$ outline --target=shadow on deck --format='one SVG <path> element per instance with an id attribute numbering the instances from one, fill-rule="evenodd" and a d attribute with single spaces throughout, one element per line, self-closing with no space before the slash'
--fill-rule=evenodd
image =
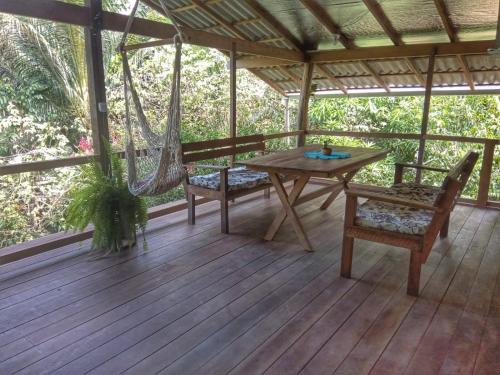
<path id="1" fill-rule="evenodd" d="M 500 345 L 500 212 L 457 205 L 452 217 L 449 239 L 436 241 L 434 250 L 423 268 L 420 299 L 405 295 L 409 253 L 404 250 L 356 240 L 352 280 L 339 278 L 339 265 L 344 199 L 339 199 L 326 211 L 318 211 L 320 199 L 298 208 L 316 252 L 312 254 L 302 251 L 291 228 L 283 228 L 273 243 L 261 240 L 278 207 L 278 199 L 265 200 L 259 195 L 236 201 L 230 209 L 231 235 L 220 235 L 217 203 L 210 203 L 199 208 L 196 227 L 187 226 L 185 212 L 153 220 L 147 236 L 149 251 L 136 250 L 93 261 L 88 254 L 89 242 L 73 245 L 0 267 L 0 373 L 53 374 L 116 374 L 120 373 L 205 374 L 332 374 L 470 374 L 498 374 L 500 367 L 498 352 Z"/>

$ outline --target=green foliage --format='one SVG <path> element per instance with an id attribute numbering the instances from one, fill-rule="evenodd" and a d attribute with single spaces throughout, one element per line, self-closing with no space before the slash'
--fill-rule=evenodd
<path id="1" fill-rule="evenodd" d="M 419 133 L 422 115 L 423 97 L 381 97 L 379 98 L 315 98 L 310 105 L 310 128 L 315 129 L 350 131 L 396 133 Z M 500 138 L 500 100 L 498 96 L 436 96 L 432 98 L 428 134 L 450 135 L 491 138 Z M 319 143 L 326 139 L 334 145 L 341 145 L 384 148 L 390 150 L 388 158 L 383 161 L 366 166 L 355 177 L 356 182 L 387 186 L 392 183 L 395 161 L 406 162 L 415 162 L 417 157 L 418 141 L 414 140 L 382 139 L 356 139 L 345 137 L 311 137 L 307 141 Z M 426 164 L 450 168 L 469 150 L 476 150 L 482 153 L 482 146 L 473 144 L 436 141 L 427 141 L 424 158 Z M 494 166 L 490 188 L 490 197 L 500 200 L 500 153 L 495 153 Z M 467 197 L 475 198 L 477 194 L 481 161 L 480 159 L 463 194 Z M 423 183 L 439 185 L 442 180 L 442 175 L 431 173 L 424 173 Z"/>
<path id="2" fill-rule="evenodd" d="M 69 193 L 70 203 L 65 213 L 67 225 L 78 230 L 84 230 L 90 223 L 94 224 L 93 248 L 118 251 L 122 248 L 123 240 L 127 241 L 129 246 L 135 241 L 137 227 L 144 232 L 147 221 L 147 208 L 143 199 L 132 195 L 129 191 L 125 177 L 123 164 L 116 154 L 110 154 L 111 162 L 111 176 L 106 175 L 99 164 L 95 163 L 83 167 L 81 175 L 74 188 Z"/>

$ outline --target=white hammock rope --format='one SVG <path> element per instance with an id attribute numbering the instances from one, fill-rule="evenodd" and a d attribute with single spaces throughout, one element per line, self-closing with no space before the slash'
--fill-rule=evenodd
<path id="1" fill-rule="evenodd" d="M 133 8 L 122 37 L 119 49 L 122 56 L 126 119 L 126 128 L 127 134 L 125 155 L 127 160 L 129 189 L 132 194 L 140 196 L 149 196 L 162 194 L 176 187 L 183 181 L 186 172 L 182 162 L 182 157 L 180 135 L 181 118 L 180 107 L 181 54 L 182 50 L 182 34 L 170 12 L 160 0 L 160 4 L 166 15 L 170 17 L 178 33 L 174 38 L 175 56 L 173 67 L 173 73 L 166 129 L 163 134 L 156 133 L 151 126 L 145 114 L 134 84 L 125 45 L 138 6 L 139 0 L 137 0 Z M 145 150 L 137 151 L 136 145 Z"/>

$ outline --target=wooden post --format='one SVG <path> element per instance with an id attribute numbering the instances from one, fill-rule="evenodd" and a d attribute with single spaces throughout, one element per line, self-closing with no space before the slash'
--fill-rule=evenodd
<path id="1" fill-rule="evenodd" d="M 90 112 L 91 118 L 94 153 L 99 153 L 99 160 L 106 174 L 110 172 L 110 163 L 104 141 L 109 141 L 109 133 L 107 113 L 106 94 L 103 59 L 101 30 L 102 30 L 102 0 L 86 0 L 86 6 L 88 6 L 91 14 L 91 26 L 85 28 L 85 42 L 88 82 Z"/>
<path id="2" fill-rule="evenodd" d="M 299 104 L 299 110 L 297 120 L 297 130 L 301 130 L 306 131 L 308 127 L 308 115 L 309 101 L 311 93 L 311 84 L 314 67 L 314 64 L 310 63 L 304 63 L 304 69 L 301 88 Z M 305 145 L 305 134 L 300 134 L 297 139 L 297 146 L 299 147 Z"/>
<path id="3" fill-rule="evenodd" d="M 230 137 L 233 138 L 237 136 L 237 69 L 236 64 L 237 60 L 236 45 L 237 44 L 233 43 L 230 53 Z M 230 161 L 233 167 L 235 160 L 235 156 L 231 154 Z"/>
<path id="4" fill-rule="evenodd" d="M 284 116 L 284 120 L 285 132 L 289 132 L 290 130 L 290 117 L 289 102 L 289 98 L 290 97 L 286 96 L 284 97 L 283 98 L 283 102 L 285 106 Z M 288 147 L 290 143 L 290 141 L 289 137 L 286 137 L 286 143 Z"/>
<path id="5" fill-rule="evenodd" d="M 494 153 L 496 145 L 496 141 L 487 141 L 484 146 L 482 165 L 480 173 L 480 177 L 478 193 L 477 200 L 478 205 L 484 207 L 486 206 L 489 198 L 489 188 L 491 180 L 492 168 L 494 156 Z"/>
<path id="6" fill-rule="evenodd" d="M 432 90 L 434 70 L 436 50 L 434 48 L 433 52 L 429 58 L 428 68 L 427 72 L 426 85 L 424 103 L 423 113 L 421 126 L 421 130 L 418 153 L 417 160 L 417 164 L 423 164 L 424 155 L 425 149 L 425 138 L 427 134 L 428 125 L 429 117 L 430 105 L 432 94 Z M 422 170 L 417 168 L 415 182 L 420 183 Z"/>

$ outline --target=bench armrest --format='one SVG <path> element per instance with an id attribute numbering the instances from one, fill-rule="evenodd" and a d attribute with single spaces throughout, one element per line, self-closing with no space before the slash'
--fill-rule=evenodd
<path id="1" fill-rule="evenodd" d="M 445 173 L 447 173 L 450 171 L 447 169 L 423 165 L 419 164 L 399 163 L 395 163 L 396 167 L 401 166 L 399 167 L 407 168 L 411 168 L 416 169 L 433 171 Z"/>
<path id="2" fill-rule="evenodd" d="M 434 206 L 430 204 L 414 200 L 400 198 L 388 195 L 366 191 L 358 189 L 348 189 L 344 192 L 347 196 L 363 198 L 369 199 L 377 201 L 395 204 L 413 208 L 427 210 L 437 212 L 442 212 L 441 208 Z"/>
<path id="3" fill-rule="evenodd" d="M 395 163 L 394 185 L 395 184 L 402 183 L 403 177 L 403 172 L 404 168 L 411 168 L 419 170 L 425 170 L 446 173 L 450 172 L 448 171 L 450 170 L 446 169 L 418 164 L 402 163 Z"/>
<path id="4" fill-rule="evenodd" d="M 222 171 L 227 169 L 228 170 L 232 167 L 227 166 L 223 166 L 206 164 L 189 164 L 186 166 L 191 167 L 197 169 L 203 168 L 206 169 L 212 169 Z"/>

